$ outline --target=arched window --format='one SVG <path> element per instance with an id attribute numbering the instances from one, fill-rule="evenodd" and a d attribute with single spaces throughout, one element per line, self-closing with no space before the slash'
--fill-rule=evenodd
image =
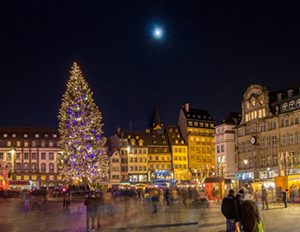
<path id="1" fill-rule="evenodd" d="M 288 104 L 286 103 L 284 103 L 282 107 L 282 111 L 286 111 L 288 108 Z"/>
<path id="2" fill-rule="evenodd" d="M 291 101 L 289 104 L 289 109 L 294 109 L 295 107 L 295 101 Z"/>

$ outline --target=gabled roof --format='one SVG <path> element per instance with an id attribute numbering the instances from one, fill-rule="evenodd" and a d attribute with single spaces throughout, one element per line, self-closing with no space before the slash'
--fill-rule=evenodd
<path id="1" fill-rule="evenodd" d="M 240 122 L 241 118 L 241 114 L 239 113 L 234 112 L 230 112 L 218 125 L 226 124 L 235 125 L 236 123 L 234 120 L 235 119 L 237 120 L 237 124 Z"/>
<path id="2" fill-rule="evenodd" d="M 200 121 L 203 121 L 214 122 L 214 120 L 208 112 L 207 110 L 201 109 L 189 108 L 189 109 L 188 113 L 185 108 L 186 107 L 181 107 L 182 110 L 185 115 L 186 119 L 196 119 Z"/>
<path id="3" fill-rule="evenodd" d="M 111 155 L 115 152 L 116 148 L 118 151 L 120 148 L 120 141 L 118 136 L 117 135 L 113 135 L 113 136 L 108 137 L 106 143 L 107 148 L 108 146 L 108 152 L 109 150 L 108 154 Z"/>

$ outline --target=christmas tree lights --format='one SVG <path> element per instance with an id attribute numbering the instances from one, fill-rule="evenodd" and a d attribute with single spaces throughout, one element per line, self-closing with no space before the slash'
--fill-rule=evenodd
<path id="1" fill-rule="evenodd" d="M 89 183 L 93 183 L 98 179 L 107 176 L 108 170 L 108 164 L 105 145 L 106 138 L 102 136 L 103 133 L 102 128 L 103 124 L 101 122 L 102 116 L 92 98 L 93 94 L 83 76 L 79 66 L 75 62 L 70 72 L 71 76 L 67 84 L 67 89 L 63 96 L 61 106 L 58 117 L 60 121 L 59 126 L 61 151 L 60 160 L 61 173 L 65 181 L 75 180 L 86 181 Z"/>

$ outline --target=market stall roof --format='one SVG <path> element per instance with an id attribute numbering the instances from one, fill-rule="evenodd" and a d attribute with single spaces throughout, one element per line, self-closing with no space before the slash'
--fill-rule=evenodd
<path id="1" fill-rule="evenodd" d="M 222 183 L 225 179 L 226 178 L 220 177 L 207 177 L 204 182 L 207 183 Z"/>
<path id="2" fill-rule="evenodd" d="M 30 185 L 30 182 L 28 181 L 9 181 L 9 185 Z"/>

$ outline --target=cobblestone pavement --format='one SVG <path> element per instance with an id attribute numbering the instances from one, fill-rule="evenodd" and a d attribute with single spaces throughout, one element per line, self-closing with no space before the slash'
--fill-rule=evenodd
<path id="1" fill-rule="evenodd" d="M 111 218 L 106 218 L 101 221 L 101 231 L 135 231 L 139 232 L 148 231 L 172 231 L 225 232 L 225 220 L 220 210 L 220 203 L 214 203 L 208 209 L 202 206 L 189 209 L 185 209 L 182 203 L 176 202 L 169 206 L 158 206 L 158 214 L 152 214 L 152 207 L 151 203 L 132 202 L 128 213 L 124 213 L 124 202 L 115 205 L 117 213 Z M 85 219 L 86 213 L 86 209 L 82 202 L 72 202 L 70 210 L 62 209 L 62 202 L 45 202 L 41 212 L 37 212 L 37 210 L 25 208 L 23 202 L 18 199 L 9 199 L 4 202 L 0 201 L 0 232 L 48 231 L 55 232 L 81 232 L 86 231 L 86 223 Z M 298 223 L 300 212 L 300 204 L 290 204 L 287 208 L 283 208 L 283 203 L 270 203 L 269 210 L 261 211 L 262 221 L 264 231 L 281 232 L 290 231 L 294 232 L 299 231 Z"/>

